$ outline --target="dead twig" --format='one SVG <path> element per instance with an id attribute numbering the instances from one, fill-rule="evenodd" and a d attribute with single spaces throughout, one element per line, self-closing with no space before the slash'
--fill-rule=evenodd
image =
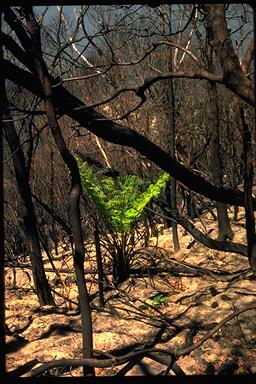
<path id="1" fill-rule="evenodd" d="M 140 350 L 130 352 L 122 356 L 116 356 L 104 359 L 95 358 L 75 359 L 63 359 L 51 361 L 43 364 L 39 367 L 33 370 L 32 371 L 30 376 L 35 377 L 40 375 L 44 372 L 54 367 L 69 366 L 84 366 L 102 368 L 106 368 L 121 365 L 138 357 L 139 356 L 147 357 L 159 362 L 164 365 L 166 365 L 169 371 L 176 362 L 178 358 L 189 354 L 193 351 L 198 348 L 210 338 L 212 337 L 214 333 L 218 331 L 222 326 L 233 318 L 247 311 L 256 309 L 256 303 L 255 303 L 238 310 L 230 314 L 221 321 L 206 335 L 198 342 L 187 347 L 176 350 L 167 349 L 167 350 L 156 348 L 147 348 Z"/>

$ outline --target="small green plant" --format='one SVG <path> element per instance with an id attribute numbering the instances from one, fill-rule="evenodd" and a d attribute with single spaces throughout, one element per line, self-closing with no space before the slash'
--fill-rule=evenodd
<path id="1" fill-rule="evenodd" d="M 167 299 L 167 296 L 164 294 L 158 294 L 153 296 L 152 296 L 143 304 L 138 308 L 143 309 L 147 309 L 151 306 L 153 306 L 157 307 L 164 303 Z"/>
<path id="2" fill-rule="evenodd" d="M 153 197 L 157 197 L 165 186 L 167 181 L 170 177 L 168 173 L 163 173 L 153 184 L 148 180 L 143 180 L 138 177 L 133 175 L 119 176 L 115 178 L 106 177 L 99 171 L 77 158 L 76 158 L 78 165 L 81 178 L 81 184 L 93 201 L 108 227 L 110 231 L 111 241 L 108 235 L 102 243 L 108 250 L 113 259 L 113 272 L 118 282 L 124 281 L 128 276 L 129 263 L 131 258 L 134 253 L 134 229 L 147 204 Z"/>
<path id="3" fill-rule="evenodd" d="M 94 169 L 87 164 L 87 163 L 77 159 L 80 173 L 82 186 L 90 196 L 99 210 L 113 230 L 124 233 L 130 229 L 137 221 L 140 217 L 147 204 L 153 197 L 157 197 L 165 186 L 167 181 L 170 177 L 168 173 L 164 173 L 159 177 L 155 183 L 150 183 L 147 179 L 147 182 L 134 175 L 119 176 L 114 179 L 110 177 L 103 177 L 101 172 Z"/>

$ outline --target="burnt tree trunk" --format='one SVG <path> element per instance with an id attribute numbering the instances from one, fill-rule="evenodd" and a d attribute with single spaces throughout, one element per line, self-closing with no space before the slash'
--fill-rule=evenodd
<path id="1" fill-rule="evenodd" d="M 246 221 L 246 228 L 247 240 L 248 254 L 249 262 L 253 272 L 254 277 L 256 277 L 256 241 L 255 224 L 255 220 L 253 208 L 252 203 L 252 196 L 253 174 L 253 160 L 252 137 L 248 127 L 245 122 L 243 114 L 242 113 L 243 128 L 244 126 L 243 135 L 244 153 L 245 157 L 244 190 L 245 205 Z"/>
<path id="2" fill-rule="evenodd" d="M 98 277 L 99 299 L 99 304 L 100 308 L 104 306 L 104 299 L 103 286 L 104 274 L 102 260 L 101 249 L 100 242 L 98 225 L 95 222 L 94 237 L 95 244 L 96 258 L 97 267 Z"/>
<path id="3" fill-rule="evenodd" d="M 35 18 L 31 7 L 24 7 L 27 22 L 27 26 L 31 36 L 31 59 L 33 59 L 35 71 L 42 87 L 45 103 L 45 107 L 49 126 L 57 147 L 64 162 L 70 171 L 71 185 L 69 199 L 70 217 L 74 246 L 74 267 L 78 289 L 82 324 L 83 354 L 83 358 L 93 358 L 92 322 L 89 299 L 84 273 L 84 258 L 85 254 L 82 233 L 80 211 L 80 206 L 81 184 L 79 171 L 77 163 L 75 159 L 68 149 L 62 134 L 56 115 L 56 113 L 52 98 L 53 98 L 52 89 L 48 71 L 42 56 L 40 36 L 40 29 Z M 94 376 L 94 367 L 83 366 L 84 376 Z"/>
<path id="4" fill-rule="evenodd" d="M 17 185 L 21 200 L 22 214 L 24 225 L 25 235 L 29 251 L 30 260 L 31 262 L 34 287 L 40 306 L 47 305 L 55 305 L 44 269 L 37 226 L 37 222 L 34 210 L 29 182 L 29 176 L 26 167 L 24 154 L 17 134 L 8 108 L 7 99 L 5 91 L 5 86 L 3 83 L 2 90 L 2 96 L 3 108 L 2 113 L 5 118 L 10 120 L 3 125 L 5 136 L 11 151 Z"/>
<path id="5" fill-rule="evenodd" d="M 5 337 L 6 322 L 5 321 L 5 278 L 5 260 L 4 241 L 0 241 L 0 251 L 2 256 L 0 258 L 0 345 L 3 346 L 3 351 L 0 355 L 0 370 L 3 380 L 6 375 L 6 365 L 5 346 L 6 342 Z M 0 193 L 0 202 L 1 210 L 3 213 L 3 205 L 4 207 L 3 200 L 4 202 L 3 195 L 3 188 L 1 188 Z M 2 93 L 4 90 L 5 82 L 2 76 L 0 76 L 0 88 Z M 0 145 L 3 149 L 3 133 L 0 129 Z M 0 10 L 0 31 L 2 31 L 2 10 Z M 3 56 L 2 43 L 0 41 L 0 57 L 2 60 Z M 1 238 L 4 239 L 4 225 L 1 225 Z M 3 151 L 0 151 L 0 155 L 1 165 L 3 164 Z M 0 113 L 1 123 L 3 116 L 3 111 L 0 107 Z M 3 97 L 1 93 L 1 100 L 3 104 Z"/>
<path id="6" fill-rule="evenodd" d="M 215 183 L 219 187 L 223 187 L 223 175 L 221 158 L 220 153 L 220 142 L 219 123 L 220 125 L 219 116 L 218 94 L 217 90 L 216 83 L 208 81 L 208 95 L 209 99 L 208 103 L 208 107 L 210 118 L 212 134 L 211 147 L 211 168 L 212 177 Z M 227 204 L 217 201 L 216 204 L 218 223 L 218 240 L 223 241 L 227 239 L 232 240 L 233 236 L 234 236 L 229 219 L 227 211 Z M 209 71 L 214 71 L 213 58 L 213 50 L 212 41 L 213 37 L 212 32 L 212 28 L 210 22 L 208 22 L 207 29 L 207 55 L 208 67 Z"/>
<path id="7" fill-rule="evenodd" d="M 246 123 L 244 115 L 244 109 L 240 100 L 235 96 L 233 100 L 233 105 L 237 126 L 241 134 L 243 142 L 244 173 L 244 199 L 245 207 L 246 225 L 247 247 L 248 257 L 254 279 L 256 276 L 256 235 L 255 220 L 253 206 L 252 188 L 253 184 L 254 170 L 253 163 L 255 160 L 255 150 L 253 150 L 252 135 L 248 126 Z M 246 75 L 249 71 L 249 67 L 254 54 L 254 43 L 251 41 L 241 64 L 243 71 Z"/>
<path id="8" fill-rule="evenodd" d="M 254 174 L 253 169 L 253 151 L 252 136 L 248 126 L 245 121 L 243 107 L 238 99 L 236 99 L 235 104 L 236 120 L 243 139 L 244 168 L 244 195 L 245 207 L 246 227 L 247 245 L 248 253 L 248 257 L 251 268 L 253 272 L 253 276 L 256 277 L 256 241 L 255 220 L 252 201 L 252 194 L 253 178 Z"/>
<path id="9" fill-rule="evenodd" d="M 50 206 L 53 211 L 54 208 L 54 165 L 53 161 L 54 161 L 53 157 L 54 153 L 52 147 L 50 150 L 51 165 L 50 172 Z M 55 254 L 57 257 L 58 253 L 58 239 L 57 234 L 55 228 L 55 223 L 53 218 L 51 215 L 50 224 L 50 229 L 49 231 L 50 237 L 54 244 Z"/>
<path id="10" fill-rule="evenodd" d="M 167 105 L 169 110 L 168 117 L 168 128 L 167 139 L 168 141 L 167 146 L 167 150 L 171 157 L 175 158 L 175 129 L 176 131 L 175 122 L 175 99 L 173 83 L 173 79 L 171 78 L 167 80 L 168 84 L 167 95 Z M 176 180 L 173 176 L 166 186 L 166 197 L 168 202 L 173 210 L 177 210 L 177 195 Z M 172 229 L 173 242 L 174 252 L 178 252 L 180 248 L 178 236 L 177 225 L 175 222 L 167 222 L 171 225 Z M 172 49 L 171 47 L 169 58 L 169 69 L 171 73 L 173 66 Z M 168 5 L 170 13 L 170 19 L 171 17 L 171 5 Z M 169 31 L 171 35 L 171 21 L 169 24 Z"/>
<path id="11" fill-rule="evenodd" d="M 148 246 L 148 242 L 150 237 L 157 237 L 158 235 L 158 229 L 156 223 L 156 221 L 154 217 L 154 213 L 146 210 L 145 217 L 145 226 L 149 226 L 150 227 L 150 231 L 146 231 L 145 238 L 145 247 L 147 247 Z M 151 201 L 148 203 L 148 207 L 153 211 L 153 205 Z"/>
<path id="12" fill-rule="evenodd" d="M 128 267 L 126 263 L 126 255 L 124 254 L 124 250 L 122 246 L 117 246 L 116 249 L 116 253 L 113 259 L 113 283 L 116 287 L 117 286 L 126 280 L 129 276 L 129 271 Z"/>

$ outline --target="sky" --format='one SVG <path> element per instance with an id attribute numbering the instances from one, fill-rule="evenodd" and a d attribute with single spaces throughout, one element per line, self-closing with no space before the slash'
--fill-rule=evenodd
<path id="1" fill-rule="evenodd" d="M 234 31 L 238 31 L 232 35 L 231 37 L 234 44 L 240 40 L 241 32 L 239 28 L 240 23 L 239 19 L 236 19 L 236 13 L 231 11 L 230 8 L 229 13 L 232 17 L 231 21 L 228 20 L 229 27 Z M 246 23 L 242 32 L 245 37 L 245 40 L 243 46 L 243 50 L 239 53 L 242 55 L 247 48 L 250 40 L 253 37 L 252 32 L 252 26 Z M 48 23 L 58 14 L 56 6 L 49 6 L 47 12 L 45 16 L 45 23 Z M 75 6 L 63 6 L 64 14 L 75 21 L 74 16 L 74 10 Z M 93 35 L 95 32 L 95 28 L 86 14 L 86 28 L 88 33 Z M 45 6 L 38 6 L 33 8 L 38 14 L 42 14 L 46 8 Z M 100 29 L 100 25 L 98 23 L 97 27 L 97 31 L 101 30 Z M 117 11 L 111 13 L 113 15 L 119 12 Z M 77 9 L 81 8 L 77 5 Z M 103 7 L 100 4 L 99 7 Z M 136 7 L 134 5 L 133 9 Z M 100 21 L 100 18 L 97 20 Z M 248 36 L 245 35 L 248 33 Z"/>

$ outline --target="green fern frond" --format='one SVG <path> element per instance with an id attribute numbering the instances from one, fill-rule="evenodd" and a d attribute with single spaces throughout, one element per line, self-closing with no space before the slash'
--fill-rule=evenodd
<path id="1" fill-rule="evenodd" d="M 153 197 L 157 197 L 165 186 L 170 176 L 165 172 L 159 177 L 155 183 L 151 183 L 133 175 L 119 176 L 115 179 L 108 177 L 104 177 L 100 171 L 93 170 L 86 162 L 82 162 L 80 159 L 76 158 L 80 173 L 82 186 L 90 196 L 101 213 L 114 230 L 123 233 L 129 231 L 138 220 L 147 204 Z"/>

